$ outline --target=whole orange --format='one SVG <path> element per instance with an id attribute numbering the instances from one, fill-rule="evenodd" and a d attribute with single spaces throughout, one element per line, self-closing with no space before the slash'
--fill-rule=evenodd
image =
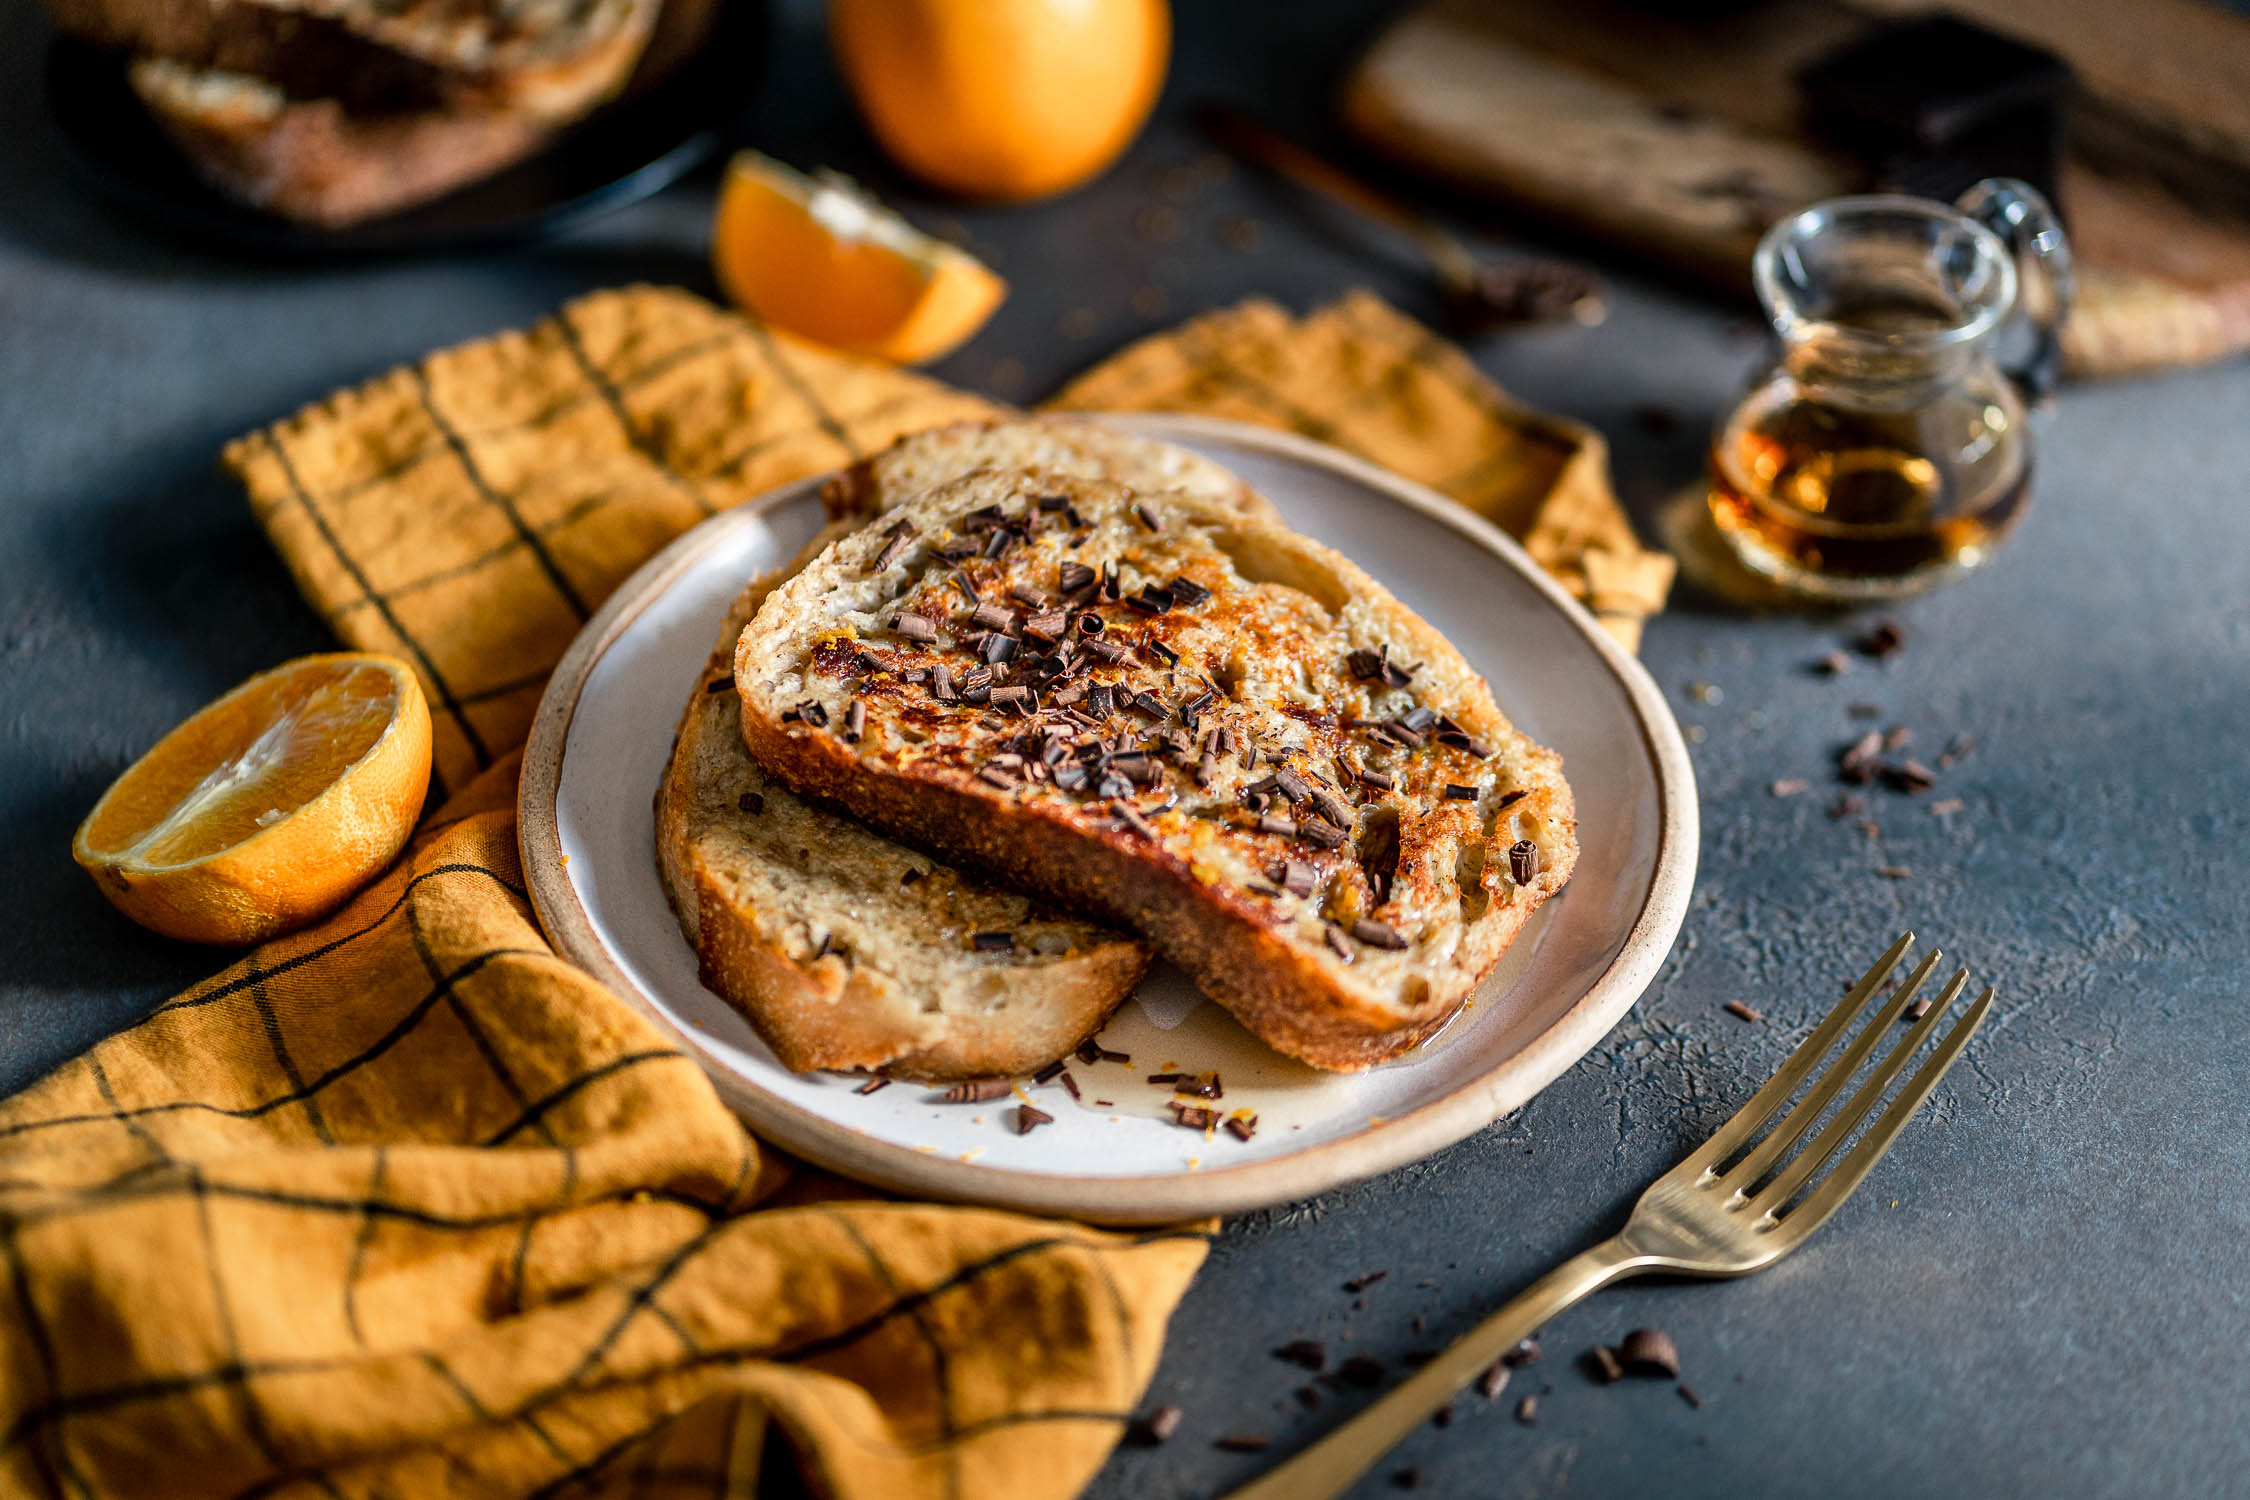
<path id="1" fill-rule="evenodd" d="M 1058 193 L 1088 180 L 1117 158 L 1141 128 L 1163 85 L 1170 45 L 1170 16 L 1165 0 L 830 0 L 830 30 L 837 61 L 872 132 L 897 162 L 938 187 L 979 200 L 1022 200 Z"/>

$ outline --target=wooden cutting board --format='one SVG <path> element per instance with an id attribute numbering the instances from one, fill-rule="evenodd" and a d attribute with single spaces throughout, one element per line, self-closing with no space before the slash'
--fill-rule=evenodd
<path id="1" fill-rule="evenodd" d="M 1346 82 L 1341 108 L 1355 133 L 1405 163 L 1651 255 L 1676 270 L 1746 291 L 1751 250 L 1768 224 L 1809 202 L 1863 188 L 1865 169 L 1809 140 L 1799 125 L 1794 71 L 1882 17 L 1926 8 L 1912 0 L 1781 0 L 1722 17 L 1678 21 L 1608 0 L 1428 0 L 1390 27 Z M 1951 0 L 1952 11 L 2047 47 L 2070 63 L 2079 79 L 2060 191 L 2078 256 L 2079 301 L 2065 335 L 2066 369 L 2077 378 L 2202 363 L 2250 349 L 2250 20 L 2192 0 L 2134 0 L 2130 5 L 2084 5 L 2072 0 Z"/>

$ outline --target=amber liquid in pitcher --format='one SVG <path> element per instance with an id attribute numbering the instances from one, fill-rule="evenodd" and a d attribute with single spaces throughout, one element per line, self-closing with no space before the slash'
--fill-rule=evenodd
<path id="1" fill-rule="evenodd" d="M 1710 514 L 1748 564 L 1802 591 L 1846 601 L 1912 590 L 1981 563 L 2027 508 L 2030 476 L 2027 445 L 2020 440 L 2023 407 L 1997 378 L 1931 388 L 1914 401 L 1894 405 L 1829 398 L 1818 383 L 1779 373 L 1750 395 L 1720 428 L 1711 450 Z M 1835 322 L 1863 329 L 1941 327 L 1948 315 L 1909 303 L 1837 309 Z"/>

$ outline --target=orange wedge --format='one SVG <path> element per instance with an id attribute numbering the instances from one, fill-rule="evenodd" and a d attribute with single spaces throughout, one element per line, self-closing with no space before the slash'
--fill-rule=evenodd
<path id="1" fill-rule="evenodd" d="M 810 177 L 747 150 L 732 160 L 720 195 L 712 234 L 715 275 L 730 299 L 768 323 L 829 347 L 908 364 L 936 359 L 958 347 L 982 327 L 1006 295 L 1006 284 L 974 257 L 915 229 L 840 176 Z"/>
<path id="2" fill-rule="evenodd" d="M 306 656 L 249 680 L 175 728 L 112 784 L 77 831 L 72 852 L 113 904 L 138 923 L 169 936 L 208 943 L 250 943 L 301 927 L 332 910 L 386 867 L 406 842 L 421 809 L 431 770 L 431 721 L 423 692 L 406 663 L 377 653 Z"/>

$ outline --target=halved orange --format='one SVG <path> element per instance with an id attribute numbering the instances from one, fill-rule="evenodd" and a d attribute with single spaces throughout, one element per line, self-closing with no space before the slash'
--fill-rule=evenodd
<path id="1" fill-rule="evenodd" d="M 839 175 L 808 176 L 747 150 L 733 158 L 720 194 L 712 231 L 715 275 L 730 300 L 775 326 L 829 347 L 904 363 L 919 363 L 950 353 L 982 327 L 1006 295 L 1006 283 L 965 251 L 922 233 Z"/>
<path id="2" fill-rule="evenodd" d="M 208 943 L 250 943 L 301 927 L 332 910 L 384 869 L 403 847 L 419 815 L 431 771 L 431 722 L 423 691 L 406 663 L 382 654 L 323 654 L 299 658 L 244 683 L 176 727 L 110 786 L 77 831 L 72 852 L 113 904 L 138 923 L 169 936 Z"/>

